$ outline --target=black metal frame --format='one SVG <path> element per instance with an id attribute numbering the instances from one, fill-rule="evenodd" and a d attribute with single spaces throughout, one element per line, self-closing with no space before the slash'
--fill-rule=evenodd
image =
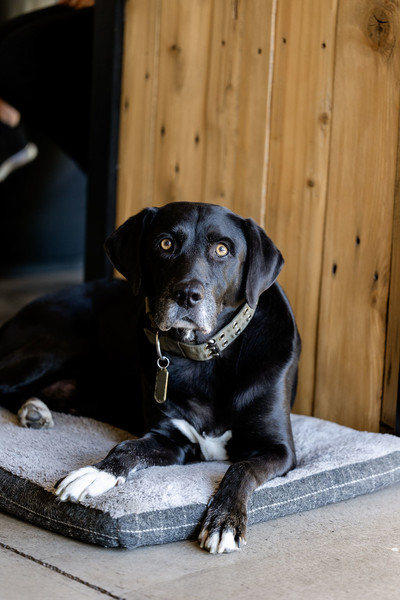
<path id="1" fill-rule="evenodd" d="M 85 272 L 85 281 L 112 275 L 112 268 L 104 252 L 103 246 L 105 238 L 113 230 L 115 225 L 118 155 L 120 99 L 123 43 L 125 0 L 96 0 L 94 23 L 94 34 L 90 142 L 86 219 Z"/>

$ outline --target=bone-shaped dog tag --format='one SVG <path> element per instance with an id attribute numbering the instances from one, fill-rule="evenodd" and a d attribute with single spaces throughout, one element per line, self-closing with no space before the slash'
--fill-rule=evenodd
<path id="1" fill-rule="evenodd" d="M 167 397 L 167 393 L 168 383 L 169 374 L 167 368 L 169 364 L 169 360 L 166 358 L 162 359 L 168 362 L 164 367 L 162 364 L 162 360 L 157 360 L 157 370 L 156 374 L 154 394 L 154 398 L 156 402 L 161 404 L 165 402 Z"/>

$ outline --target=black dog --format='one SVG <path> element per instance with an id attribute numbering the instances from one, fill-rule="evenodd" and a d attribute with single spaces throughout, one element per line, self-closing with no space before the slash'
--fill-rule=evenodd
<path id="1" fill-rule="evenodd" d="M 130 477 L 134 471 L 154 465 L 181 464 L 197 460 L 230 459 L 231 464 L 207 510 L 199 535 L 200 545 L 213 553 L 233 550 L 245 543 L 247 503 L 253 491 L 267 480 L 287 473 L 296 463 L 289 414 L 295 396 L 300 342 L 292 310 L 276 279 L 283 264 L 281 254 L 259 226 L 219 206 L 191 203 L 173 203 L 159 209 L 145 209 L 122 225 L 106 242 L 106 250 L 113 264 L 129 281 L 113 280 L 86 284 L 34 301 L 3 327 L 0 333 L 0 392 L 3 404 L 16 410 L 17 403 L 37 395 L 40 399 L 29 400 L 19 413 L 22 424 L 39 427 L 51 425 L 51 416 L 42 400 L 52 409 L 80 412 L 127 428 L 141 437 L 118 444 L 99 464 L 76 470 L 59 483 L 56 493 L 61 500 L 80 501 L 83 497 L 100 495 Z"/>

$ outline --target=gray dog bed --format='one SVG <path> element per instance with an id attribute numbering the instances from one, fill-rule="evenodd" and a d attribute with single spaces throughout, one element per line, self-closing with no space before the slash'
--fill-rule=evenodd
<path id="1" fill-rule="evenodd" d="M 228 466 L 225 462 L 197 463 L 185 466 L 155 467 L 135 473 L 127 483 L 95 499 L 89 499 L 80 505 L 59 502 L 52 491 L 54 483 L 70 471 L 98 461 L 117 443 L 130 437 L 128 433 L 90 419 L 55 414 L 55 429 L 34 431 L 18 427 L 15 415 L 0 408 L 0 509 L 36 525 L 85 541 L 109 547 L 134 548 L 140 546 L 193 538 L 196 534 L 207 504 Z M 360 432 L 318 419 L 293 415 L 292 422 L 299 466 L 286 476 L 277 478 L 261 487 L 254 494 L 249 507 L 249 524 L 255 523 L 337 502 L 376 490 L 400 481 L 400 438 L 388 435 Z"/>

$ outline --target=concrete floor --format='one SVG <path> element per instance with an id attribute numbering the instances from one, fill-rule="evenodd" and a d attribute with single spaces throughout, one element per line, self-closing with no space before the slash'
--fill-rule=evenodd
<path id="1" fill-rule="evenodd" d="M 200 550 L 196 542 L 182 542 L 127 551 L 106 549 L 89 545 L 51 533 L 0 513 L 0 600 L 48 600 L 107 598 L 168 600 L 197 599 L 225 600 L 229 598 L 259 600 L 342 600 L 384 600 L 400 597 L 400 484 L 378 492 L 338 504 L 252 526 L 249 530 L 247 547 L 230 555 L 212 556 Z M 79 280 L 81 274 L 72 273 L 44 277 L 0 282 L 0 323 L 28 300 L 37 295 Z"/>
<path id="2" fill-rule="evenodd" d="M 233 554 L 213 556 L 199 549 L 196 542 L 181 542 L 132 550 L 112 550 L 89 545 L 42 530 L 0 513 L 0 598 L 6 600 L 118 598 L 122 599 L 187 600 L 225 600 L 229 598 L 259 600 L 292 600 L 391 599 L 399 597 L 400 567 L 400 485 L 338 504 L 252 526 L 249 531 L 247 547 Z"/>

